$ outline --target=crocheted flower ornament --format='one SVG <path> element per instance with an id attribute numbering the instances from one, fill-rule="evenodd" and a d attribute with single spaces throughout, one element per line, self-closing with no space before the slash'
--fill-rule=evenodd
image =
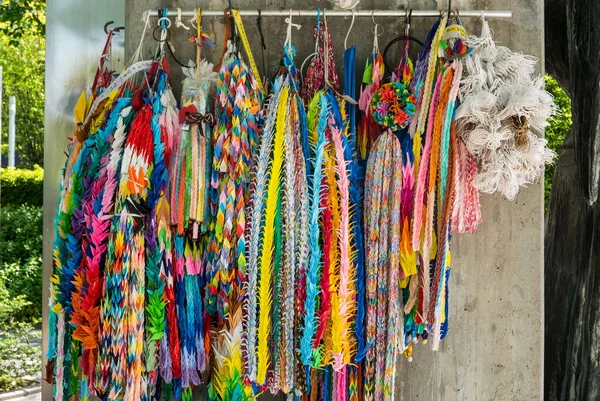
<path id="1" fill-rule="evenodd" d="M 390 82 L 381 86 L 372 98 L 370 108 L 374 121 L 383 127 L 386 127 L 392 130 L 396 130 L 406 128 L 411 122 L 415 113 L 415 97 L 404 84 L 397 82 Z"/>

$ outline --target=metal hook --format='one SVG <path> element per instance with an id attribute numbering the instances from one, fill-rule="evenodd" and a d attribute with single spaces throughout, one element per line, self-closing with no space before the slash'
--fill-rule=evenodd
<path id="1" fill-rule="evenodd" d="M 107 22 L 104 25 L 104 30 L 105 34 L 109 35 L 108 27 L 114 23 L 112 20 Z M 114 33 L 120 32 L 120 31 L 125 29 L 125 27 L 123 26 L 118 26 L 111 30 Z"/>
<path id="2" fill-rule="evenodd" d="M 261 48 L 264 51 L 267 47 L 265 42 L 264 35 L 262 29 L 262 11 L 259 7 L 258 12 L 258 16 L 256 21 L 257 23 L 257 28 L 260 36 Z"/>
<path id="3" fill-rule="evenodd" d="M 352 19 L 349 28 L 345 37 L 344 44 L 344 48 L 347 49 L 347 41 L 354 24 L 355 20 L 356 13 L 355 8 L 360 2 L 361 1 L 357 1 L 354 5 L 350 7 L 350 9 L 352 13 Z"/>
<path id="4" fill-rule="evenodd" d="M 228 5 L 230 6 L 226 9 L 229 17 L 230 31 L 230 38 L 231 42 L 236 50 L 236 52 L 239 47 L 238 44 L 239 44 L 238 40 L 239 40 L 238 36 L 236 33 L 236 25 L 233 17 L 232 10 L 234 9 L 232 4 L 232 0 L 228 0 Z"/>

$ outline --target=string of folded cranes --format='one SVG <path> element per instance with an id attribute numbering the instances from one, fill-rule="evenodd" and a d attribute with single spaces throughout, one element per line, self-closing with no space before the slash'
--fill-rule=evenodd
<path id="1" fill-rule="evenodd" d="M 522 186 L 536 181 L 554 156 L 540 135 L 554 111 L 553 100 L 534 71 L 535 59 L 495 45 L 486 20 L 480 36 L 467 35 L 456 14 L 444 14 L 431 28 L 413 68 L 407 39 L 398 65 L 387 81 L 377 41 L 367 62 L 359 95 L 355 87 L 355 46 L 344 53 L 344 84 L 340 88 L 327 21 L 318 19 L 313 29 L 317 50 L 302 78 L 294 60 L 290 17 L 280 71 L 264 90 L 249 51 L 250 67 L 242 60 L 235 36 L 247 43 L 239 12 L 233 9 L 221 63 L 214 66 L 202 57 L 202 46 L 211 43 L 197 12 L 196 32 L 197 60 L 186 69 L 180 109 L 171 90 L 164 47 L 169 35 L 166 17 L 159 20 L 160 39 L 155 59 L 141 62 L 141 45 L 128 68 L 117 76 L 109 67 L 110 31 L 89 97 L 82 94 L 75 109 L 76 126 L 68 151 L 57 215 L 50 306 L 47 377 L 54 385 L 54 400 L 87 399 L 93 394 L 107 400 L 191 399 L 193 387 L 208 382 L 208 400 L 246 400 L 266 391 L 287 393 L 289 398 L 317 400 L 393 400 L 396 359 L 401 352 L 410 360 L 413 344 L 430 340 L 435 351 L 447 332 L 451 233 L 474 232 L 482 219 L 478 193 L 500 193 L 512 200 Z"/>

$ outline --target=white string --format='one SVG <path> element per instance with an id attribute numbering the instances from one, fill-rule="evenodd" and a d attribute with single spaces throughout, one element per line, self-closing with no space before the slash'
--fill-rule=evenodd
<path id="1" fill-rule="evenodd" d="M 139 44 L 137 48 L 132 57 L 127 64 L 127 67 L 133 65 L 133 64 L 142 60 L 143 45 L 147 29 L 150 25 L 150 18 L 151 10 L 146 10 L 143 15 L 142 20 L 144 23 L 144 28 L 141 35 Z"/>
<path id="2" fill-rule="evenodd" d="M 374 16 L 375 10 L 373 10 L 372 15 L 372 20 L 374 24 L 374 25 L 371 29 L 372 32 L 374 36 L 373 46 L 373 50 L 372 54 L 374 54 L 379 53 L 378 38 L 379 36 L 383 35 L 384 30 L 383 26 L 375 21 Z M 379 28 L 381 28 L 381 32 L 379 32 Z"/>
<path id="3" fill-rule="evenodd" d="M 284 45 L 284 47 L 293 45 L 292 44 L 291 40 L 292 34 L 292 27 L 294 27 L 298 30 L 300 30 L 302 26 L 300 24 L 296 24 L 292 22 L 292 9 L 290 9 L 290 13 L 289 17 L 284 20 L 288 24 L 287 29 L 287 34 L 286 39 Z"/>
<path id="4" fill-rule="evenodd" d="M 307 56 L 304 60 L 301 65 L 300 72 L 301 77 L 301 81 L 303 81 L 303 70 L 305 65 L 307 61 L 313 58 L 318 54 L 317 52 L 313 52 L 313 53 Z"/>

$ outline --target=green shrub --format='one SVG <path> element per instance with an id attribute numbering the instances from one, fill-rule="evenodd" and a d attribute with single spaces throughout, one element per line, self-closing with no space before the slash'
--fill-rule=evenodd
<path id="1" fill-rule="evenodd" d="M 0 169 L 0 197 L 0 203 L 2 206 L 9 205 L 18 205 L 27 204 L 35 206 L 43 206 L 43 178 L 44 172 L 42 168 L 36 165 L 33 170 L 10 168 L 4 168 Z"/>
<path id="2" fill-rule="evenodd" d="M 42 249 L 43 245 L 42 234 L 42 208 L 28 205 L 16 206 L 11 205 L 0 208 L 0 282 L 4 285 L 9 297 L 15 299 L 21 295 L 31 306 L 23 309 L 15 316 L 20 320 L 30 320 L 41 316 L 42 288 Z"/>
<path id="3" fill-rule="evenodd" d="M 35 375 L 40 372 L 41 366 L 40 347 L 32 343 L 32 339 L 39 338 L 38 334 L 33 333 L 33 324 L 18 321 L 18 317 L 31 305 L 21 296 L 12 298 L 0 279 L 0 391 L 5 391 L 27 384 L 22 378 L 27 375 Z"/>
<path id="4" fill-rule="evenodd" d="M 4 282 L 8 292 L 9 299 L 15 299 L 21 297 L 28 302 L 29 307 L 21 309 L 14 317 L 20 321 L 32 321 L 41 317 L 42 305 L 42 267 L 43 265 L 41 256 L 29 259 L 25 264 L 11 263 L 13 264 L 2 264 L 0 267 L 0 282 Z"/>
<path id="5" fill-rule="evenodd" d="M 550 124 L 545 131 L 545 136 L 548 142 L 549 147 L 558 153 L 572 124 L 571 103 L 570 99 L 566 93 L 562 90 L 555 79 L 548 75 L 545 76 L 546 89 L 554 96 L 554 100 L 558 110 L 557 114 L 550 119 Z M 557 159 L 553 165 L 546 166 L 545 173 L 544 187 L 545 191 L 545 207 L 547 208 L 550 196 L 552 185 L 552 179 Z"/>

